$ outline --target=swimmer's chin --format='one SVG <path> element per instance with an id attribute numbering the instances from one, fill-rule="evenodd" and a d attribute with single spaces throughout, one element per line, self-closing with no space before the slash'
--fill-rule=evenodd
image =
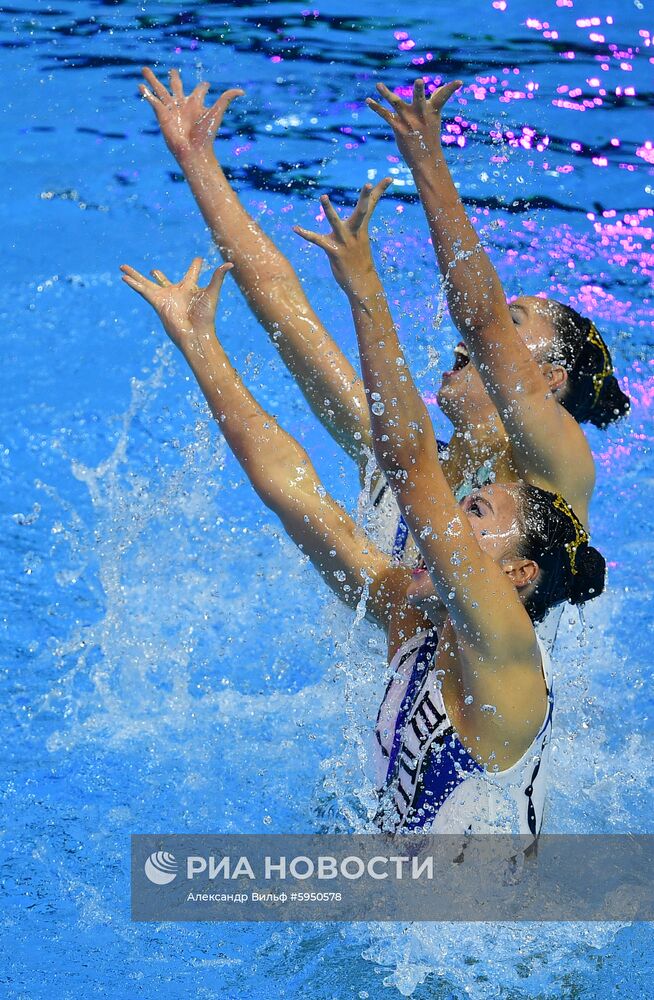
<path id="1" fill-rule="evenodd" d="M 469 391 L 469 385 L 465 382 L 448 385 L 446 381 L 436 391 L 437 403 L 441 412 L 455 424 L 475 420 L 479 408 L 488 399 Z M 455 375 L 453 380 L 457 380 Z"/>
<path id="2" fill-rule="evenodd" d="M 443 612 L 443 606 L 436 594 L 429 575 L 426 571 L 422 571 L 418 575 L 414 575 L 406 590 L 406 599 L 409 606 L 426 614 L 433 621 L 441 621 Z"/>

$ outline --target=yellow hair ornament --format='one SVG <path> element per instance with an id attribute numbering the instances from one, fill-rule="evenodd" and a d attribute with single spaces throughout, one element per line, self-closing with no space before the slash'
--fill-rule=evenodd
<path id="1" fill-rule="evenodd" d="M 553 502 L 554 506 L 568 517 L 572 524 L 576 535 L 572 541 L 565 543 L 565 547 L 569 558 L 571 572 L 574 576 L 577 573 L 576 562 L 577 551 L 580 545 L 589 543 L 589 536 L 583 526 L 570 506 L 559 493 L 557 494 Z"/>
<path id="2" fill-rule="evenodd" d="M 602 355 L 602 370 L 593 375 L 592 378 L 594 389 L 594 397 L 593 404 L 597 403 L 600 394 L 606 377 L 613 373 L 613 368 L 608 349 L 595 324 L 591 322 L 587 336 L 587 340 L 599 349 Z"/>

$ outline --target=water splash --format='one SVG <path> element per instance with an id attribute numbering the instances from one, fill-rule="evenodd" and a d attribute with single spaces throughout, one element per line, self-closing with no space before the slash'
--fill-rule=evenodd
<path id="1" fill-rule="evenodd" d="M 268 719 L 289 717 L 283 702 L 292 700 L 305 721 L 326 708 L 319 692 L 308 688 L 292 694 L 277 691 L 272 706 L 265 695 L 244 691 L 230 674 L 222 643 L 232 644 L 238 630 L 246 631 L 253 604 L 276 586 L 282 573 L 291 585 L 308 572 L 289 544 L 282 544 L 275 553 L 273 537 L 281 534 L 265 524 L 255 530 L 226 518 L 227 492 L 234 490 L 225 473 L 225 446 L 203 413 L 166 447 L 166 458 L 159 442 L 148 440 L 155 412 L 160 406 L 171 362 L 167 350 L 158 351 L 154 373 L 146 379 L 132 381 L 131 399 L 113 450 L 96 468 L 73 462 L 73 475 L 88 488 L 92 516 L 86 521 L 69 505 L 67 525 L 56 528 L 60 544 L 68 550 L 57 580 L 63 588 L 74 588 L 80 579 L 90 584 L 101 610 L 96 622 L 82 625 L 54 650 L 62 674 L 45 699 L 43 709 L 62 712 L 67 725 L 52 734 L 47 745 L 51 751 L 69 748 L 77 742 L 107 738 L 118 742 L 155 737 L 164 741 L 166 731 L 188 735 L 197 730 L 197 713 L 234 721 L 264 712 Z M 254 564 L 273 540 L 270 562 L 250 589 L 242 567 Z M 146 448 L 153 448 L 151 464 L 144 465 Z"/>

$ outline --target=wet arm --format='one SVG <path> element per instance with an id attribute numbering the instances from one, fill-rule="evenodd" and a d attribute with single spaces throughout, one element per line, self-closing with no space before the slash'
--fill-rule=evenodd
<path id="1" fill-rule="evenodd" d="M 336 502 L 326 493 L 304 449 L 258 404 L 231 364 L 214 331 L 215 311 L 228 263 L 217 270 L 206 288 L 197 287 L 202 260 L 196 257 L 182 281 L 172 284 L 161 271 L 155 271 L 155 283 L 127 265 L 122 265 L 123 280 L 153 306 L 171 340 L 178 347 L 191 368 L 224 437 L 264 504 L 277 514 L 290 537 L 311 560 L 333 591 L 347 604 L 354 608 L 365 595 L 367 615 L 380 625 L 389 626 L 394 619 L 397 604 L 402 600 L 408 581 L 408 572 L 394 565 L 389 558 L 373 545 Z"/>
<path id="2" fill-rule="evenodd" d="M 533 627 L 513 585 L 501 568 L 481 549 L 467 519 L 452 494 L 439 463 L 437 444 L 427 410 L 411 378 L 370 252 L 366 228 L 374 205 L 387 185 L 387 179 L 372 189 L 366 184 L 352 217 L 342 222 L 326 197 L 321 200 L 333 232 L 326 236 L 298 228 L 299 235 L 326 250 L 336 279 L 348 296 L 353 315 L 369 407 L 375 457 L 393 491 L 428 568 L 434 587 L 453 624 L 459 655 L 453 655 L 450 670 L 456 671 L 455 684 L 462 690 L 473 695 L 474 707 L 470 732 L 485 731 L 488 722 L 477 715 L 484 704 L 494 704 L 502 740 L 517 739 L 518 755 L 533 739 L 533 712 L 540 723 L 545 696 L 539 652 Z"/>
<path id="3" fill-rule="evenodd" d="M 349 606 L 356 607 L 366 587 L 370 596 L 368 614 L 381 624 L 385 624 L 398 582 L 398 572 L 387 557 L 377 549 L 324 489 L 306 452 L 258 403 L 243 384 L 215 337 L 207 337 L 201 349 L 188 352 L 186 358 L 208 403 L 222 433 L 260 498 L 280 519 L 286 531 L 295 543 L 311 560 L 329 586 Z"/>
<path id="4" fill-rule="evenodd" d="M 532 625 L 508 576 L 480 549 L 466 516 L 456 502 L 440 465 L 437 444 L 428 412 L 414 384 L 400 346 L 397 334 L 379 281 L 368 277 L 349 295 L 355 322 L 363 375 L 369 399 L 374 452 L 380 468 L 384 472 L 425 561 L 438 596 L 449 612 L 463 654 L 461 684 L 476 697 L 490 698 L 507 705 L 504 675 L 495 673 L 499 664 L 504 671 L 519 664 L 532 663 L 537 680 L 540 660 Z M 527 675 L 527 690 L 531 690 L 535 675 Z"/>
<path id="5" fill-rule="evenodd" d="M 489 655 L 502 647 L 508 656 L 523 643 L 531 649 L 534 641 L 533 628 L 508 578 L 480 548 L 445 479 L 439 462 L 437 444 L 428 411 L 416 388 L 407 365 L 370 250 L 367 228 L 373 209 L 389 182 L 387 178 L 374 188 L 364 186 L 353 216 L 341 221 L 326 195 L 321 200 L 333 232 L 326 236 L 297 228 L 298 233 L 327 252 L 334 275 L 348 297 L 353 316 L 369 409 L 375 456 L 382 472 L 386 475 L 428 568 L 438 594 L 448 610 L 462 642 Z"/>
<path id="6" fill-rule="evenodd" d="M 354 369 L 331 337 L 310 305 L 292 265 L 245 209 L 228 180 L 214 153 L 214 137 L 229 103 L 243 91 L 226 91 L 210 110 L 203 106 L 209 84 L 201 84 L 188 98 L 184 97 L 177 71 L 171 73 L 171 84 L 176 92 L 176 110 L 169 111 L 173 98 L 150 71 L 146 71 L 150 98 L 166 140 L 185 175 L 198 205 L 224 260 L 234 263 L 233 274 L 250 307 L 269 335 L 315 414 L 334 438 L 358 464 L 363 465 L 370 442 L 369 424 L 362 383 Z M 206 121 L 202 129 L 195 128 L 199 119 Z"/>
<path id="7" fill-rule="evenodd" d="M 369 429 L 361 379 L 314 312 L 290 263 L 245 209 L 229 184 L 219 163 L 213 158 L 201 162 L 188 160 L 183 165 L 193 193 L 223 258 L 234 263 L 235 278 L 250 307 L 272 340 L 315 414 L 334 438 L 356 462 L 361 463 L 364 448 L 370 447 Z"/>
<path id="8" fill-rule="evenodd" d="M 500 280 L 469 219 L 448 169 L 440 138 L 442 106 L 458 84 L 450 85 L 425 100 L 423 81 L 416 81 L 413 102 L 409 106 L 381 84 L 379 89 L 393 107 L 393 114 L 375 102 L 367 102 L 393 126 L 398 145 L 412 171 L 427 219 L 452 318 L 466 344 L 503 421 L 512 443 L 514 459 L 519 473 L 545 487 L 561 491 L 578 500 L 590 475 L 592 491 L 592 460 L 583 432 L 548 390 L 547 381 L 515 328 Z M 562 439 L 567 437 L 569 447 L 561 448 Z M 580 491 L 580 470 L 583 483 Z"/>

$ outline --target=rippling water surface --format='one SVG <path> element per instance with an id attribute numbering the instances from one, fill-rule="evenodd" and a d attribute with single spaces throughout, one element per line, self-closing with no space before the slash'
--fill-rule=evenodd
<path id="1" fill-rule="evenodd" d="M 601 475 L 592 513 L 595 536 L 611 564 L 610 591 L 586 613 L 586 627 L 566 613 L 557 655 L 557 714 L 548 831 L 651 831 L 651 645 L 647 611 L 652 594 L 652 282 L 653 178 L 651 5 L 645 0 L 472 0 L 414 3 L 400 16 L 369 2 L 306 8 L 287 3 L 62 2 L 12 5 L 0 12 L 4 77 L 1 218 L 9 245 L 0 286 L 3 337 L 0 514 L 6 545 L 0 575 L 3 600 L 1 712 L 6 745 L 3 772 L 3 990 L 11 997 L 439 997 L 641 997 L 649 995 L 651 937 L 643 925 L 137 925 L 129 922 L 129 834 L 154 831 L 309 832 L 331 828 L 362 829 L 370 796 L 361 759 L 385 673 L 381 639 L 337 606 L 255 498 L 215 433 L 192 381 L 142 303 L 119 281 L 119 262 L 178 275 L 195 253 L 212 257 L 208 234 L 137 90 L 141 64 L 181 67 L 185 81 L 247 89 L 227 117 L 218 149 L 245 202 L 296 264 L 324 321 L 352 357 L 355 347 L 346 305 L 318 252 L 299 244 L 290 226 L 315 223 L 322 191 L 349 205 L 362 181 L 389 172 L 397 182 L 376 215 L 375 244 L 403 339 L 428 400 L 455 339 L 440 315 L 439 285 L 412 181 L 380 123 L 363 103 L 378 79 L 405 88 L 419 72 L 432 84 L 455 76 L 466 80 L 445 126 L 453 171 L 510 293 L 546 291 L 592 315 L 612 347 L 618 373 L 634 399 L 631 419 L 605 433 L 589 432 Z M 226 282 L 220 336 L 259 397 L 308 448 L 327 486 L 354 510 L 358 489 L 353 471 L 315 421 L 230 281 Z"/>

